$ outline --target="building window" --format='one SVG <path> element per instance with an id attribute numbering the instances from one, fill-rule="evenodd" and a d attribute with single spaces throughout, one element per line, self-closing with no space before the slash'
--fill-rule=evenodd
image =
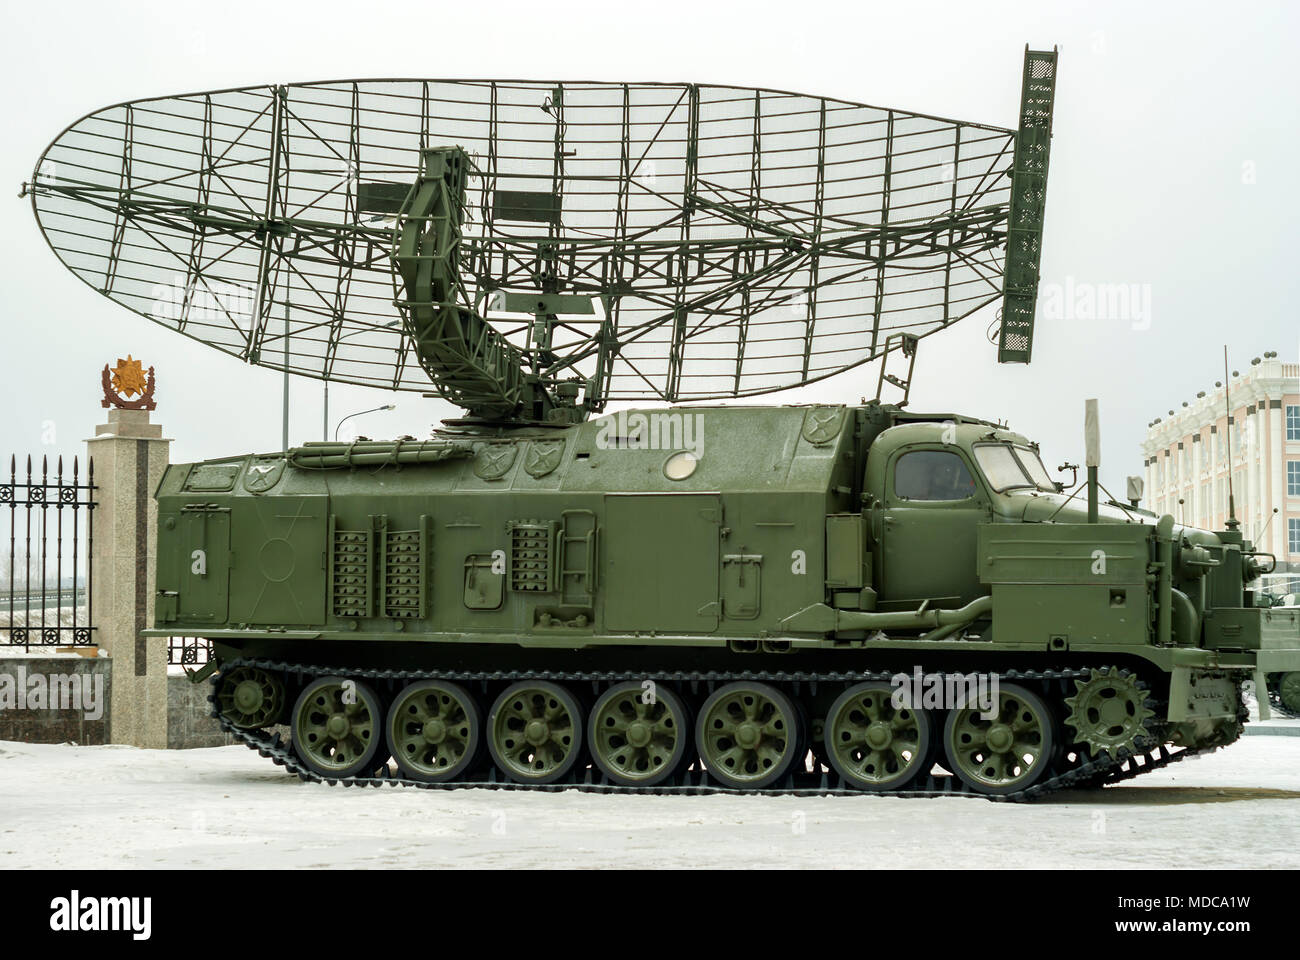
<path id="1" fill-rule="evenodd" d="M 1300 460 L 1292 460 L 1287 462 L 1287 492 L 1288 496 L 1300 496 Z"/>
<path id="2" fill-rule="evenodd" d="M 1300 555 L 1300 518 L 1290 518 L 1288 521 L 1288 552 L 1294 555 Z"/>
<path id="3" fill-rule="evenodd" d="M 1300 440 L 1300 405 L 1288 405 L 1286 408 L 1286 428 L 1288 440 Z"/>

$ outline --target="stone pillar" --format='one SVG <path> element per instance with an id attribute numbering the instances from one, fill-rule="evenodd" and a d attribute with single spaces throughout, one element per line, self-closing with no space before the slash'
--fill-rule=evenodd
<path id="1" fill-rule="evenodd" d="M 142 637 L 141 632 L 153 625 L 157 510 L 153 496 L 168 461 L 170 439 L 163 439 L 161 425 L 151 424 L 149 411 L 110 409 L 106 423 L 96 426 L 96 435 L 87 441 L 88 454 L 93 458 L 97 505 L 92 513 L 93 527 L 91 623 L 97 626 L 97 642 L 113 660 L 108 735 L 112 743 L 162 749 L 167 747 L 167 639 Z"/>

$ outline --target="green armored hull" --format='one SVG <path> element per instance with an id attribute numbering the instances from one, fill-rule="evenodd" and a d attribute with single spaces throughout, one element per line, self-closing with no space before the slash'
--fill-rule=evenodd
<path id="1" fill-rule="evenodd" d="M 695 407 L 622 413 L 571 426 L 445 429 L 432 440 L 309 445 L 280 454 L 171 466 L 159 487 L 157 631 L 211 638 L 218 658 L 214 705 L 225 726 L 267 750 L 272 726 L 288 725 L 291 745 L 269 749 L 305 776 L 450 784 L 491 781 L 667 789 L 968 790 L 998 796 L 1032 796 L 1061 785 L 1108 782 L 1138 768 L 1232 741 L 1242 729 L 1241 684 L 1300 668 L 1300 609 L 1256 607 L 1243 587 L 1263 563 L 1237 535 L 1185 529 L 1125 505 L 1102 505 L 1095 523 L 1047 477 L 1033 443 L 993 423 L 872 404 L 858 407 Z M 980 680 L 997 683 L 997 708 L 952 700 L 953 690 Z"/>

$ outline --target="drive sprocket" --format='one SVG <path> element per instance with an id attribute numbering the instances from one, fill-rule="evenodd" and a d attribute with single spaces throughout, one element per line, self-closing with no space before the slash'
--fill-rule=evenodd
<path id="1" fill-rule="evenodd" d="M 1112 666 L 1092 670 L 1088 679 L 1075 679 L 1076 693 L 1063 701 L 1070 710 L 1064 722 L 1075 731 L 1074 742 L 1086 745 L 1094 758 L 1105 754 L 1119 761 L 1149 748 L 1154 739 L 1149 728 L 1156 715 L 1145 684 L 1130 671 Z"/>

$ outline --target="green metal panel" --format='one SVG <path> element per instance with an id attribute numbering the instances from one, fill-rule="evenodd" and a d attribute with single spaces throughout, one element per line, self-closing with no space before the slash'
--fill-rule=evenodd
<path id="1" fill-rule="evenodd" d="M 236 480 L 242 470 L 242 461 L 238 463 L 215 463 L 197 464 L 190 471 L 184 482 L 184 489 L 193 492 L 227 492 L 233 489 Z"/>
<path id="2" fill-rule="evenodd" d="M 505 575 L 494 569 L 494 558 L 490 555 L 471 555 L 465 559 L 463 596 L 465 607 L 471 610 L 496 610 L 502 607 L 505 593 Z"/>
<path id="3" fill-rule="evenodd" d="M 325 623 L 325 580 L 327 565 L 328 498 L 322 496 L 239 497 L 233 520 L 230 619 L 232 623 L 304 625 L 317 625 Z"/>
<path id="4" fill-rule="evenodd" d="M 847 514 L 826 516 L 826 585 L 831 588 L 859 589 L 868 584 L 864 577 L 867 554 L 866 535 L 863 518 L 860 514 Z"/>
<path id="5" fill-rule="evenodd" d="M 400 211 L 410 189 L 407 183 L 363 182 L 357 183 L 357 212 L 362 213 L 373 213 L 394 214 Z"/>
<path id="6" fill-rule="evenodd" d="M 995 584 L 992 591 L 994 643 L 1030 647 L 1043 650 L 1064 650 L 1081 643 L 1116 644 L 1139 648 L 1148 642 L 1150 634 L 1150 610 L 1145 587 L 1141 584 L 1116 586 L 1103 583 L 1089 584 L 1060 584 L 1039 582 Z"/>
<path id="7" fill-rule="evenodd" d="M 1152 527 L 1141 525 L 1052 523 L 1048 524 L 986 524 L 979 527 L 980 578 L 982 583 L 1143 584 L 1151 557 Z"/>
<path id="8" fill-rule="evenodd" d="M 560 223 L 562 214 L 562 201 L 559 195 L 549 192 L 498 189 L 493 192 L 493 218 L 521 222 Z"/>
<path id="9" fill-rule="evenodd" d="M 763 556 L 758 554 L 727 554 L 722 556 L 721 583 L 720 589 L 723 615 L 730 620 L 756 620 L 761 610 L 762 574 Z"/>
<path id="10" fill-rule="evenodd" d="M 721 500 L 717 495 L 687 494 L 679 495 L 613 495 L 606 498 L 606 534 L 603 538 L 605 626 L 609 630 L 707 633 L 717 629 L 719 598 L 719 530 L 722 520 Z"/>
<path id="11" fill-rule="evenodd" d="M 160 537 L 156 583 L 159 600 L 159 619 L 191 624 L 222 624 L 227 620 L 229 579 L 230 517 L 229 508 L 172 510 L 159 512 L 159 529 L 167 532 L 168 536 Z"/>
<path id="12" fill-rule="evenodd" d="M 1300 633 L 1300 608 L 1274 608 L 1212 609 L 1206 613 L 1204 624 L 1206 648 L 1222 650 L 1263 650 L 1292 647 Z"/>

